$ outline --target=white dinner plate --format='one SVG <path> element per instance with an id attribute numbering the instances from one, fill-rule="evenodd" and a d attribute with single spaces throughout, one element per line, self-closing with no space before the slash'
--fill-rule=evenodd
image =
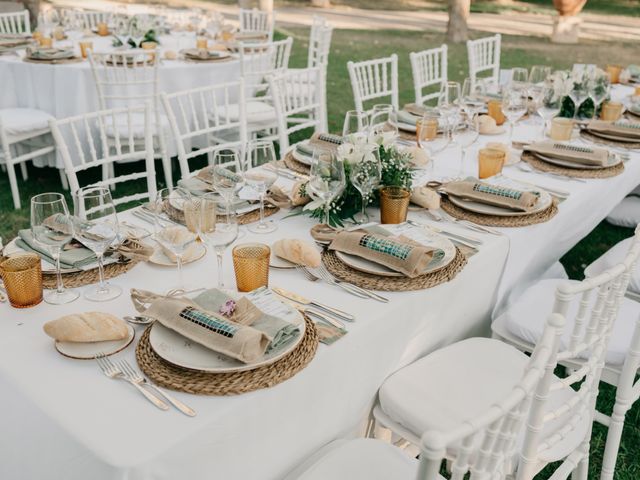
<path id="1" fill-rule="evenodd" d="M 270 352 L 255 362 L 245 363 L 209 349 L 185 337 L 155 321 L 152 326 L 149 337 L 150 345 L 159 356 L 170 363 L 188 369 L 213 373 L 227 373 L 251 370 L 276 362 L 296 348 L 303 338 L 305 331 L 305 321 L 301 314 L 296 311 L 294 324 L 298 326 L 298 334 L 288 343 L 277 350 Z"/>
<path id="2" fill-rule="evenodd" d="M 295 146 L 292 150 L 292 155 L 294 159 L 301 163 L 306 165 L 311 166 L 312 162 L 312 157 L 304 155 L 298 152 Z M 305 141 L 300 143 L 307 143 L 309 142 L 305 140 Z"/>
<path id="3" fill-rule="evenodd" d="M 294 263 L 280 257 L 275 254 L 272 246 L 271 249 L 271 253 L 269 266 L 273 268 L 280 269 L 294 269 L 298 266 Z"/>
<path id="4" fill-rule="evenodd" d="M 430 263 L 421 274 L 433 273 L 445 267 L 452 262 L 456 254 L 456 247 L 450 240 L 439 234 L 423 229 L 422 233 L 428 237 L 428 242 L 424 242 L 425 245 L 443 250 L 444 256 L 440 260 Z M 381 276 L 394 277 L 404 277 L 405 275 L 377 263 L 358 256 L 336 251 L 335 254 L 342 262 L 354 269 L 362 272 Z"/>
<path id="5" fill-rule="evenodd" d="M 108 356 L 117 353 L 121 351 L 131 344 L 135 336 L 135 332 L 131 325 L 127 324 L 128 336 L 121 340 L 97 342 L 55 342 L 55 347 L 58 352 L 67 357 L 75 359 L 80 359 L 84 360 L 93 359 L 101 353 Z"/>
<path id="6" fill-rule="evenodd" d="M 640 140 L 636 139 L 631 139 L 627 137 L 606 133 L 598 132 L 590 130 L 586 130 L 591 134 L 598 137 L 605 139 L 612 140 L 619 142 L 630 143 L 636 143 L 640 141 Z"/>
<path id="7" fill-rule="evenodd" d="M 157 247 L 154 252 L 151 256 L 148 261 L 153 264 L 169 267 L 177 267 L 177 263 L 170 260 L 164 253 L 160 247 Z M 195 242 L 194 246 L 195 251 L 191 257 L 183 260 L 182 264 L 186 265 L 197 261 L 204 257 L 206 253 L 206 246 L 202 243 Z"/>
<path id="8" fill-rule="evenodd" d="M 542 155 L 534 152 L 530 152 L 536 157 L 544 161 L 545 162 L 564 167 L 576 169 L 585 169 L 596 170 L 613 167 L 622 162 L 621 158 L 612 154 L 608 157 L 607 164 L 603 166 L 580 164 L 579 163 Z"/>
<path id="9" fill-rule="evenodd" d="M 448 198 L 454 205 L 469 211 L 482 214 L 509 217 L 525 216 L 534 214 L 545 210 L 551 205 L 553 200 L 551 196 L 548 192 L 541 190 L 534 190 L 540 192 L 540 196 L 533 209 L 527 212 L 515 211 L 500 207 L 464 199 L 450 195 Z"/>

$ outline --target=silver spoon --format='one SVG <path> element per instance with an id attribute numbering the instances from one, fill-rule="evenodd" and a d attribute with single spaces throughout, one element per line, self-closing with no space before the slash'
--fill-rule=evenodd
<path id="1" fill-rule="evenodd" d="M 148 325 L 154 322 L 155 320 L 156 319 L 146 316 L 139 315 L 135 316 L 124 316 L 123 319 L 132 324 L 139 325 Z"/>

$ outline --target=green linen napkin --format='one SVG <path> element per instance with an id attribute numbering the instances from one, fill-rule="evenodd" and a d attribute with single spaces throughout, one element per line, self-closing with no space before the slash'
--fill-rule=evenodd
<path id="1" fill-rule="evenodd" d="M 181 179 L 178 182 L 178 186 L 186 190 L 191 194 L 195 196 L 200 196 L 214 191 L 213 187 L 201 180 L 196 177 L 191 177 L 187 178 Z"/>
<path id="2" fill-rule="evenodd" d="M 97 261 L 95 254 L 89 249 L 85 247 L 80 247 L 61 251 L 60 260 L 61 268 L 68 269 L 78 269 Z M 38 243 L 33 237 L 30 229 L 25 229 L 18 232 L 19 237 L 16 241 L 17 246 L 26 251 L 34 252 L 38 254 L 46 261 L 51 264 L 55 265 L 55 261 L 47 249 Z"/>
<path id="3" fill-rule="evenodd" d="M 295 147 L 296 151 L 301 155 L 307 157 L 313 157 L 314 148 L 305 142 L 300 142 L 302 143 L 298 143 Z"/>
<path id="4" fill-rule="evenodd" d="M 267 348 L 267 353 L 273 350 L 277 350 L 289 342 L 299 331 L 298 327 L 278 317 L 265 313 L 261 311 L 261 316 L 249 326 L 263 333 L 269 338 L 270 342 Z M 212 312 L 219 312 L 226 302 L 234 299 L 218 289 L 210 289 L 203 292 L 192 300 L 192 301 L 205 310 Z"/>
<path id="5" fill-rule="evenodd" d="M 405 110 L 400 110 L 397 114 L 397 118 L 399 123 L 403 124 L 407 124 L 412 126 L 415 127 L 416 125 L 417 120 L 422 118 L 418 116 Z"/>

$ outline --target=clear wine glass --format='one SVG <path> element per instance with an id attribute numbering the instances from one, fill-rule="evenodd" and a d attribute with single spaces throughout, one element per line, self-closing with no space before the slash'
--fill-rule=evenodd
<path id="1" fill-rule="evenodd" d="M 509 122 L 510 129 L 509 138 L 509 145 L 511 145 L 513 138 L 513 134 L 515 123 L 527 112 L 528 104 L 527 106 L 528 96 L 526 91 L 519 88 L 507 88 L 503 96 L 503 102 L 502 109 Z"/>
<path id="2" fill-rule="evenodd" d="M 366 131 L 369 125 L 367 113 L 365 112 L 355 110 L 351 110 L 346 112 L 345 118 L 344 120 L 342 133 L 343 137 L 361 134 Z"/>
<path id="3" fill-rule="evenodd" d="M 366 207 L 369 202 L 371 194 L 380 183 L 381 179 L 381 165 L 378 148 L 375 146 L 368 152 L 364 154 L 362 159 L 357 163 L 350 165 L 350 180 L 353 185 L 359 192 L 362 198 L 362 210 L 354 216 L 354 220 L 359 224 L 363 224 L 369 222 L 369 217 L 366 211 Z"/>
<path id="4" fill-rule="evenodd" d="M 588 84 L 589 92 L 589 97 L 593 100 L 594 106 L 592 118 L 596 117 L 598 108 L 609 95 L 610 89 L 610 83 L 608 74 L 607 73 L 599 75 L 595 74 L 590 80 Z"/>
<path id="5" fill-rule="evenodd" d="M 574 119 L 578 118 L 578 114 L 580 107 L 585 100 L 589 97 L 589 91 L 587 87 L 584 82 L 579 83 L 575 81 L 573 87 L 568 94 L 574 104 L 574 113 L 573 117 Z"/>
<path id="6" fill-rule="evenodd" d="M 447 82 L 442 88 L 438 100 L 438 107 L 445 129 L 445 133 L 449 140 L 451 139 L 451 129 L 457 122 L 457 117 L 459 114 L 459 110 L 461 91 L 461 87 L 459 82 Z"/>
<path id="7" fill-rule="evenodd" d="M 325 212 L 325 224 L 330 227 L 330 213 L 331 203 L 342 194 L 346 186 L 346 179 L 343 162 L 337 158 L 329 151 L 320 149 L 314 150 L 312 163 L 310 171 L 310 178 L 306 188 L 313 199 L 321 200 L 324 204 Z"/>
<path id="8" fill-rule="evenodd" d="M 460 146 L 461 153 L 458 177 L 463 177 L 465 161 L 468 147 L 472 145 L 479 137 L 479 131 L 477 117 L 468 118 L 459 123 L 452 131 L 452 139 L 456 144 Z"/>
<path id="9" fill-rule="evenodd" d="M 551 74 L 551 67 L 543 65 L 534 65 L 531 69 L 528 79 L 528 83 L 531 85 L 538 85 L 542 86 L 542 85 Z"/>
<path id="10" fill-rule="evenodd" d="M 64 195 L 57 193 L 42 193 L 31 198 L 31 232 L 35 241 L 48 251 L 50 255 L 55 261 L 57 280 L 56 290 L 47 293 L 44 297 L 45 302 L 57 305 L 69 303 L 77 299 L 80 295 L 77 291 L 65 288 L 62 281 L 60 261 L 60 256 L 63 249 L 72 239 L 74 234 L 73 226 Z"/>
<path id="11" fill-rule="evenodd" d="M 105 251 L 118 239 L 119 225 L 116 210 L 112 200 L 110 190 L 104 187 L 89 186 L 78 190 L 75 195 L 75 223 L 74 228 L 76 238 L 95 253 L 98 259 L 99 275 L 99 283 L 85 291 L 84 297 L 91 301 L 107 301 L 117 298 L 122 293 L 122 289 L 118 286 L 105 281 L 104 276 L 104 266 L 103 262 Z"/>
<path id="12" fill-rule="evenodd" d="M 201 206 L 200 210 L 201 214 L 201 233 L 204 240 L 214 251 L 217 257 L 218 275 L 218 289 L 224 288 L 223 260 L 224 252 L 238 237 L 238 226 L 236 212 L 228 209 L 226 215 L 221 215 L 219 212 L 222 206 L 220 197 L 212 193 L 207 193 L 201 197 Z"/>
<path id="13" fill-rule="evenodd" d="M 236 194 L 243 186 L 243 171 L 237 151 L 229 149 L 215 151 L 213 162 L 212 184 L 218 194 L 225 200 L 227 213 L 229 212 L 234 198 Z"/>
<path id="14" fill-rule="evenodd" d="M 129 34 L 133 40 L 135 44 L 135 48 L 139 48 L 141 43 L 149 29 L 149 24 L 145 16 L 141 15 L 137 15 L 132 18 L 129 25 L 130 29 Z"/>
<path id="15" fill-rule="evenodd" d="M 130 27 L 131 19 L 124 15 L 118 15 L 115 21 L 114 36 L 119 40 L 122 45 L 126 47 L 128 44 L 128 40 L 130 32 Z"/>
<path id="16" fill-rule="evenodd" d="M 272 141 L 253 141 L 248 144 L 247 151 L 247 170 L 244 175 L 244 179 L 246 184 L 260 196 L 260 221 L 256 224 L 252 224 L 247 228 L 251 233 L 264 234 L 273 232 L 278 228 L 274 221 L 265 221 L 264 214 L 264 202 L 267 191 L 276 181 L 278 177 L 278 164 Z"/>
<path id="17" fill-rule="evenodd" d="M 553 118 L 560 112 L 564 95 L 559 92 L 556 92 L 552 84 L 545 83 L 542 90 L 540 106 L 538 109 L 538 113 L 543 117 L 542 137 L 545 137 L 547 126 L 549 122 Z"/>
<path id="18" fill-rule="evenodd" d="M 393 106 L 389 104 L 375 104 L 371 112 L 369 124 L 369 131 L 375 134 L 380 134 L 384 131 L 394 128 L 394 125 L 397 130 L 397 123 L 394 123 L 394 118 L 393 114 L 394 110 Z"/>
<path id="19" fill-rule="evenodd" d="M 528 86 L 529 73 L 527 69 L 519 67 L 514 67 L 516 68 L 512 68 L 512 72 L 511 79 L 509 87 L 513 89 L 526 89 Z"/>
<path id="20" fill-rule="evenodd" d="M 167 220 L 164 214 L 168 209 L 174 209 L 185 212 L 191 208 L 192 200 L 189 192 L 181 188 L 165 188 L 158 192 L 154 208 L 154 225 L 155 233 L 154 238 L 158 244 L 173 254 L 176 258 L 179 282 L 177 290 L 186 291 L 185 287 L 182 272 L 183 259 L 186 252 L 197 240 L 197 233 L 195 233 L 185 226 Z M 201 230 L 199 223 L 195 226 L 194 230 Z"/>
<path id="21" fill-rule="evenodd" d="M 486 91 L 484 82 L 474 82 L 469 78 L 465 78 L 462 88 L 461 95 L 459 102 L 461 107 L 469 119 L 473 117 L 485 106 Z"/>

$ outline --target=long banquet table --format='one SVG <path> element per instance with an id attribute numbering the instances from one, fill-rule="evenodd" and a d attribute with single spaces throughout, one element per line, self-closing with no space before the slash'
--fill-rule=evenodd
<path id="1" fill-rule="evenodd" d="M 13 480 L 50 479 L 70 480 L 225 479 L 279 479 L 292 467 L 331 439 L 360 432 L 380 384 L 390 373 L 429 352 L 462 338 L 487 333 L 492 312 L 506 303 L 510 293 L 540 276 L 597 224 L 629 192 L 640 183 L 640 153 L 634 151 L 622 175 L 610 179 L 569 182 L 507 168 L 506 175 L 572 192 L 560 206 L 558 215 L 546 223 L 522 228 L 500 229 L 503 235 L 481 235 L 484 243 L 463 271 L 449 282 L 427 290 L 386 294 L 392 301 L 386 304 L 360 299 L 327 284 L 311 283 L 294 271 L 271 271 L 270 283 L 355 313 L 358 321 L 348 325 L 348 334 L 330 346 L 320 345 L 315 358 L 303 371 L 275 387 L 233 397 L 204 397 L 178 393 L 174 394 L 199 412 L 196 418 L 188 418 L 175 411 L 161 412 L 139 397 L 138 393 L 101 375 L 95 362 L 71 360 L 56 353 L 51 340 L 42 331 L 43 322 L 67 313 L 103 309 L 120 316 L 134 312 L 127 294 L 102 306 L 81 299 L 64 307 L 42 304 L 28 310 L 16 310 L 0 304 L 0 389 L 3 407 L 0 411 L 0 478 Z M 114 281 L 127 289 L 134 286 L 162 292 L 175 283 L 175 271 L 142 263 Z M 278 220 L 279 230 L 265 237 L 248 234 L 238 242 L 259 241 L 269 243 L 282 236 L 308 239 L 312 220 L 299 216 Z M 210 253 L 201 261 L 185 266 L 185 277 L 197 285 L 215 285 L 215 257 Z M 436 175 L 444 174 L 455 165 L 457 152 L 451 149 L 437 162 Z M 522 124 L 516 131 L 516 139 L 531 135 L 534 127 Z M 233 281 L 230 252 L 225 257 L 225 279 Z M 118 355 L 135 362 L 133 345 Z M 410 213 L 416 220 L 427 221 L 424 213 Z M 496 137 L 481 137 L 480 142 L 496 141 Z M 121 218 L 136 222 L 127 212 Z"/>

